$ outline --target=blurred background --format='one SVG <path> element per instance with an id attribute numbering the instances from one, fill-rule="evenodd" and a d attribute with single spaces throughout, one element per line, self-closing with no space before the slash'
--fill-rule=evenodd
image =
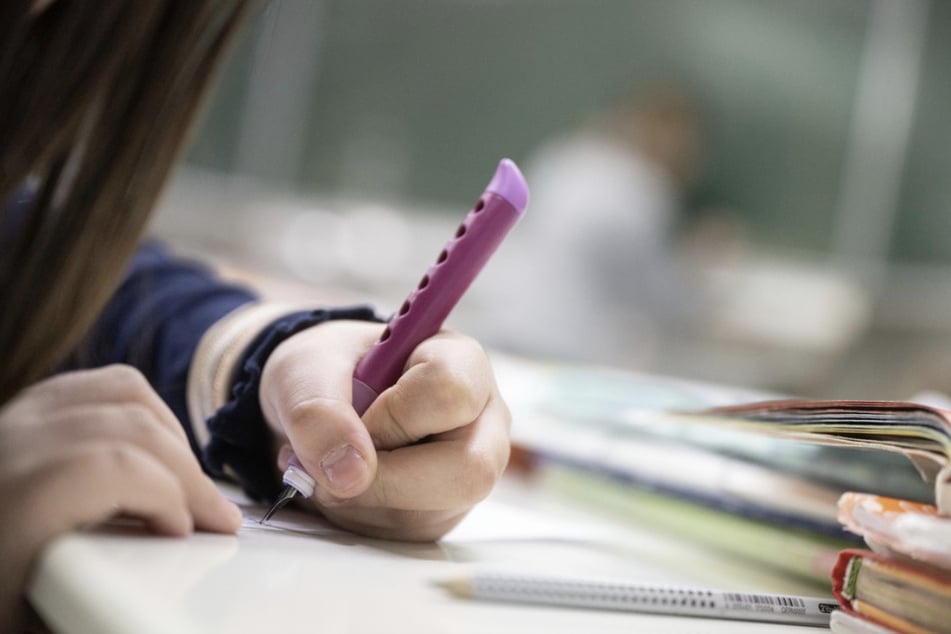
<path id="1" fill-rule="evenodd" d="M 228 61 L 196 134 L 186 162 L 164 200 L 154 230 L 189 254 L 215 259 L 224 269 L 260 275 L 273 295 L 316 294 L 334 301 L 374 300 L 383 312 L 397 308 L 477 198 L 503 155 L 519 163 L 533 192 L 529 211 L 448 323 L 496 349 L 525 355 L 611 365 L 817 397 L 907 398 L 923 390 L 951 391 L 951 126 L 945 123 L 951 108 L 951 3 L 928 0 L 273 0 L 251 25 Z"/>

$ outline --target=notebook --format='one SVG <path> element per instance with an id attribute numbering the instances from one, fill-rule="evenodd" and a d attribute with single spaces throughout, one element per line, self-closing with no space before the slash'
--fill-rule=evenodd
<path id="1" fill-rule="evenodd" d="M 898 401 L 873 401 L 771 400 L 712 408 L 697 412 L 672 413 L 664 415 L 734 429 L 743 429 L 773 436 L 819 444 L 897 452 L 907 457 L 933 489 L 935 504 L 940 514 L 951 514 L 951 411 L 918 403 Z M 877 482 L 870 480 L 867 485 L 873 490 Z"/>
<path id="2" fill-rule="evenodd" d="M 929 568 L 905 562 L 867 550 L 848 549 L 841 552 L 833 570 L 833 592 L 842 609 L 868 620 L 888 627 L 898 632 L 946 631 L 951 619 L 951 573 L 935 568 Z"/>

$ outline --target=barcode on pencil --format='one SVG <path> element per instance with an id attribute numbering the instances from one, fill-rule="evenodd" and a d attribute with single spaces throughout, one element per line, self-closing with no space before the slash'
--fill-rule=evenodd
<path id="1" fill-rule="evenodd" d="M 777 595 L 768 595 L 741 593 L 724 593 L 725 599 L 729 601 L 741 602 L 751 604 L 758 604 L 774 606 L 805 608 L 807 604 L 801 599 L 796 597 Z"/>

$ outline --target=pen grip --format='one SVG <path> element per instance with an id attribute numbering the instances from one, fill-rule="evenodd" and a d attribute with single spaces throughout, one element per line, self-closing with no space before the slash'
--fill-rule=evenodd
<path id="1" fill-rule="evenodd" d="M 362 417 L 362 416 L 379 394 L 378 392 L 356 377 L 356 372 L 352 382 L 352 405 L 357 414 Z"/>
<path id="2" fill-rule="evenodd" d="M 395 383 L 403 371 L 411 353 L 421 342 L 437 333 L 448 315 L 520 217 L 522 213 L 504 197 L 491 191 L 486 191 L 466 217 L 412 292 L 408 296 L 399 310 L 389 321 L 381 337 L 360 360 L 354 372 L 354 379 L 372 392 L 378 394 Z"/>

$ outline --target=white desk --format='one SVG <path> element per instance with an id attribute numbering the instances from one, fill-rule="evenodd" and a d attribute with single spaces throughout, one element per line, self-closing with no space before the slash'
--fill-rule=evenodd
<path id="1" fill-rule="evenodd" d="M 440 544 L 408 544 L 358 538 L 292 509 L 280 512 L 273 528 L 256 525 L 262 508 L 245 505 L 246 522 L 236 537 L 198 534 L 186 539 L 153 538 L 130 528 L 116 527 L 68 535 L 53 543 L 43 555 L 29 593 L 33 605 L 55 632 L 221 633 L 297 632 L 360 633 L 575 632 L 803 632 L 802 627 L 588 610 L 485 603 L 452 598 L 432 582 L 459 574 L 475 564 L 539 571 L 586 573 L 600 576 L 621 575 L 646 581 L 686 583 L 711 587 L 815 595 L 815 591 L 676 540 L 631 526 L 615 526 L 598 517 L 581 514 L 525 487 L 516 479 L 504 479 L 496 491 Z"/>

